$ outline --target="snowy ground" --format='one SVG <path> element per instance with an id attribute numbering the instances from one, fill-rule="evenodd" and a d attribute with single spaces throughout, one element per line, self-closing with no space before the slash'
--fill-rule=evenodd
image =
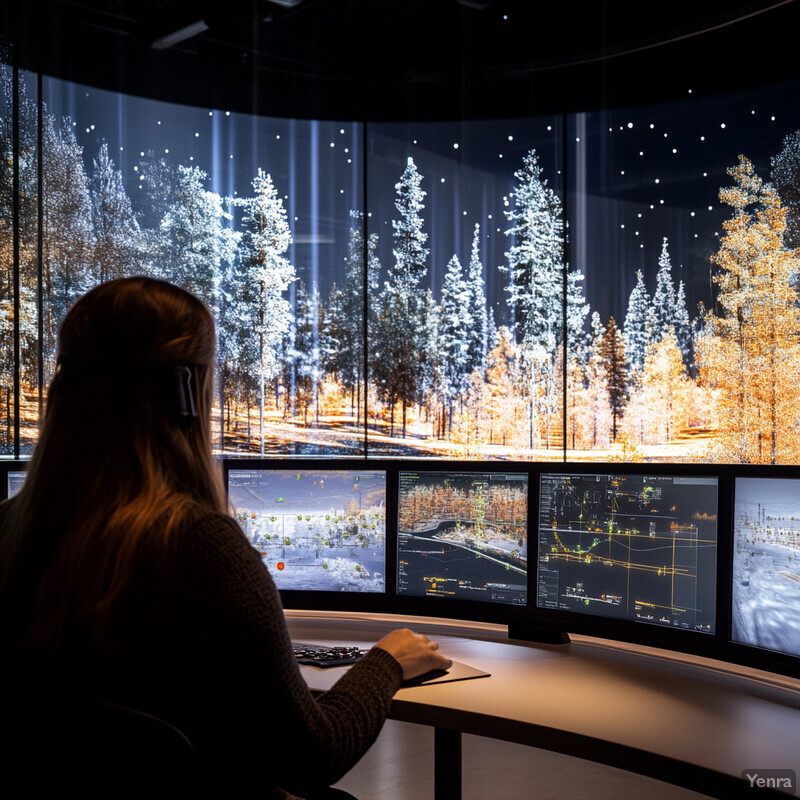
<path id="1" fill-rule="evenodd" d="M 800 655 L 800 550 L 768 543 L 747 543 L 741 531 L 737 531 L 736 550 L 734 555 L 732 640 L 794 655 Z"/>
<path id="2" fill-rule="evenodd" d="M 270 514 L 241 507 L 237 509 L 242 526 L 251 542 L 258 551 L 280 589 L 370 592 L 385 592 L 385 524 L 383 508 L 365 512 L 362 519 L 350 519 L 342 512 L 300 515 L 294 514 Z"/>

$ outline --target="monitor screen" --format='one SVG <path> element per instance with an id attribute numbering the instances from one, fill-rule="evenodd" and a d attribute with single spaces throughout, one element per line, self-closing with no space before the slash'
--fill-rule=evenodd
<path id="1" fill-rule="evenodd" d="M 384 592 L 386 557 L 385 534 L 386 474 L 383 470 L 343 470 L 235 469 L 228 469 L 228 490 L 229 502 L 245 534 L 261 555 L 279 589 L 342 592 Z"/>
<path id="2" fill-rule="evenodd" d="M 800 657 L 800 479 L 780 478 L 740 478 L 735 479 L 733 574 L 731 635 L 732 641 Z"/>
<path id="3" fill-rule="evenodd" d="M 22 471 L 12 471 L 7 474 L 7 498 L 10 498 L 16 494 L 22 486 L 26 473 Z"/>
<path id="4" fill-rule="evenodd" d="M 527 536 L 528 474 L 505 471 L 423 471 L 399 472 L 398 513 L 398 594 L 525 605 L 527 597 Z"/>
<path id="5" fill-rule="evenodd" d="M 709 633 L 715 632 L 718 480 L 714 477 L 624 474 L 560 474 L 542 474 L 540 485 L 538 544 L 539 548 L 537 604 L 540 609 L 557 609 Z"/>

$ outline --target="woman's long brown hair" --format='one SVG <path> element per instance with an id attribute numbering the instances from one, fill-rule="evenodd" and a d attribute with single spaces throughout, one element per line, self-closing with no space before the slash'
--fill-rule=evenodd
<path id="1" fill-rule="evenodd" d="M 133 578 L 134 553 L 143 536 L 157 536 L 166 542 L 197 513 L 210 510 L 225 513 L 226 507 L 220 472 L 211 454 L 209 426 L 215 344 L 214 321 L 205 306 L 190 293 L 162 281 L 140 277 L 115 280 L 91 290 L 69 311 L 59 331 L 59 367 L 50 386 L 41 433 L 20 492 L 10 503 L 0 545 L 0 593 L 5 617 L 20 626 L 20 644 L 52 652 L 58 649 L 67 615 L 86 629 L 100 636 L 110 606 Z M 196 389 L 197 418 L 182 423 L 177 416 L 176 364 L 190 366 Z"/>

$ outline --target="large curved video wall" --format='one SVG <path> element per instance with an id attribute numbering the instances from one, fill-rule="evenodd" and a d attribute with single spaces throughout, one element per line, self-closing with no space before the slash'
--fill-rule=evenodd
<path id="1" fill-rule="evenodd" d="M 435 123 L 288 120 L 165 103 L 103 91 L 3 66 L 0 120 L 3 281 L 0 285 L 0 453 L 22 457 L 32 449 L 53 365 L 56 328 L 71 302 L 94 284 L 119 275 L 147 273 L 185 285 L 210 305 L 218 321 L 218 356 L 215 443 L 220 455 L 415 457 L 552 461 L 628 461 L 794 464 L 800 462 L 798 257 L 800 125 L 796 83 L 661 104 L 542 117 Z"/>

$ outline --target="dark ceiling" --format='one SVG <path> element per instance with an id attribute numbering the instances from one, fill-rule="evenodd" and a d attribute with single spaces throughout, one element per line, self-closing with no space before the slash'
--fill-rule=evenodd
<path id="1" fill-rule="evenodd" d="M 705 93 L 800 75 L 798 0 L 698 0 L 661 3 L 626 0 L 358 0 L 27 0 L 6 0 L 1 17 L 19 65 L 83 83 L 166 100 L 280 116 L 346 119 L 424 119 L 504 117 L 637 104 L 686 96 L 687 89 Z M 167 37 L 180 31 L 189 38 L 173 43 Z"/>

